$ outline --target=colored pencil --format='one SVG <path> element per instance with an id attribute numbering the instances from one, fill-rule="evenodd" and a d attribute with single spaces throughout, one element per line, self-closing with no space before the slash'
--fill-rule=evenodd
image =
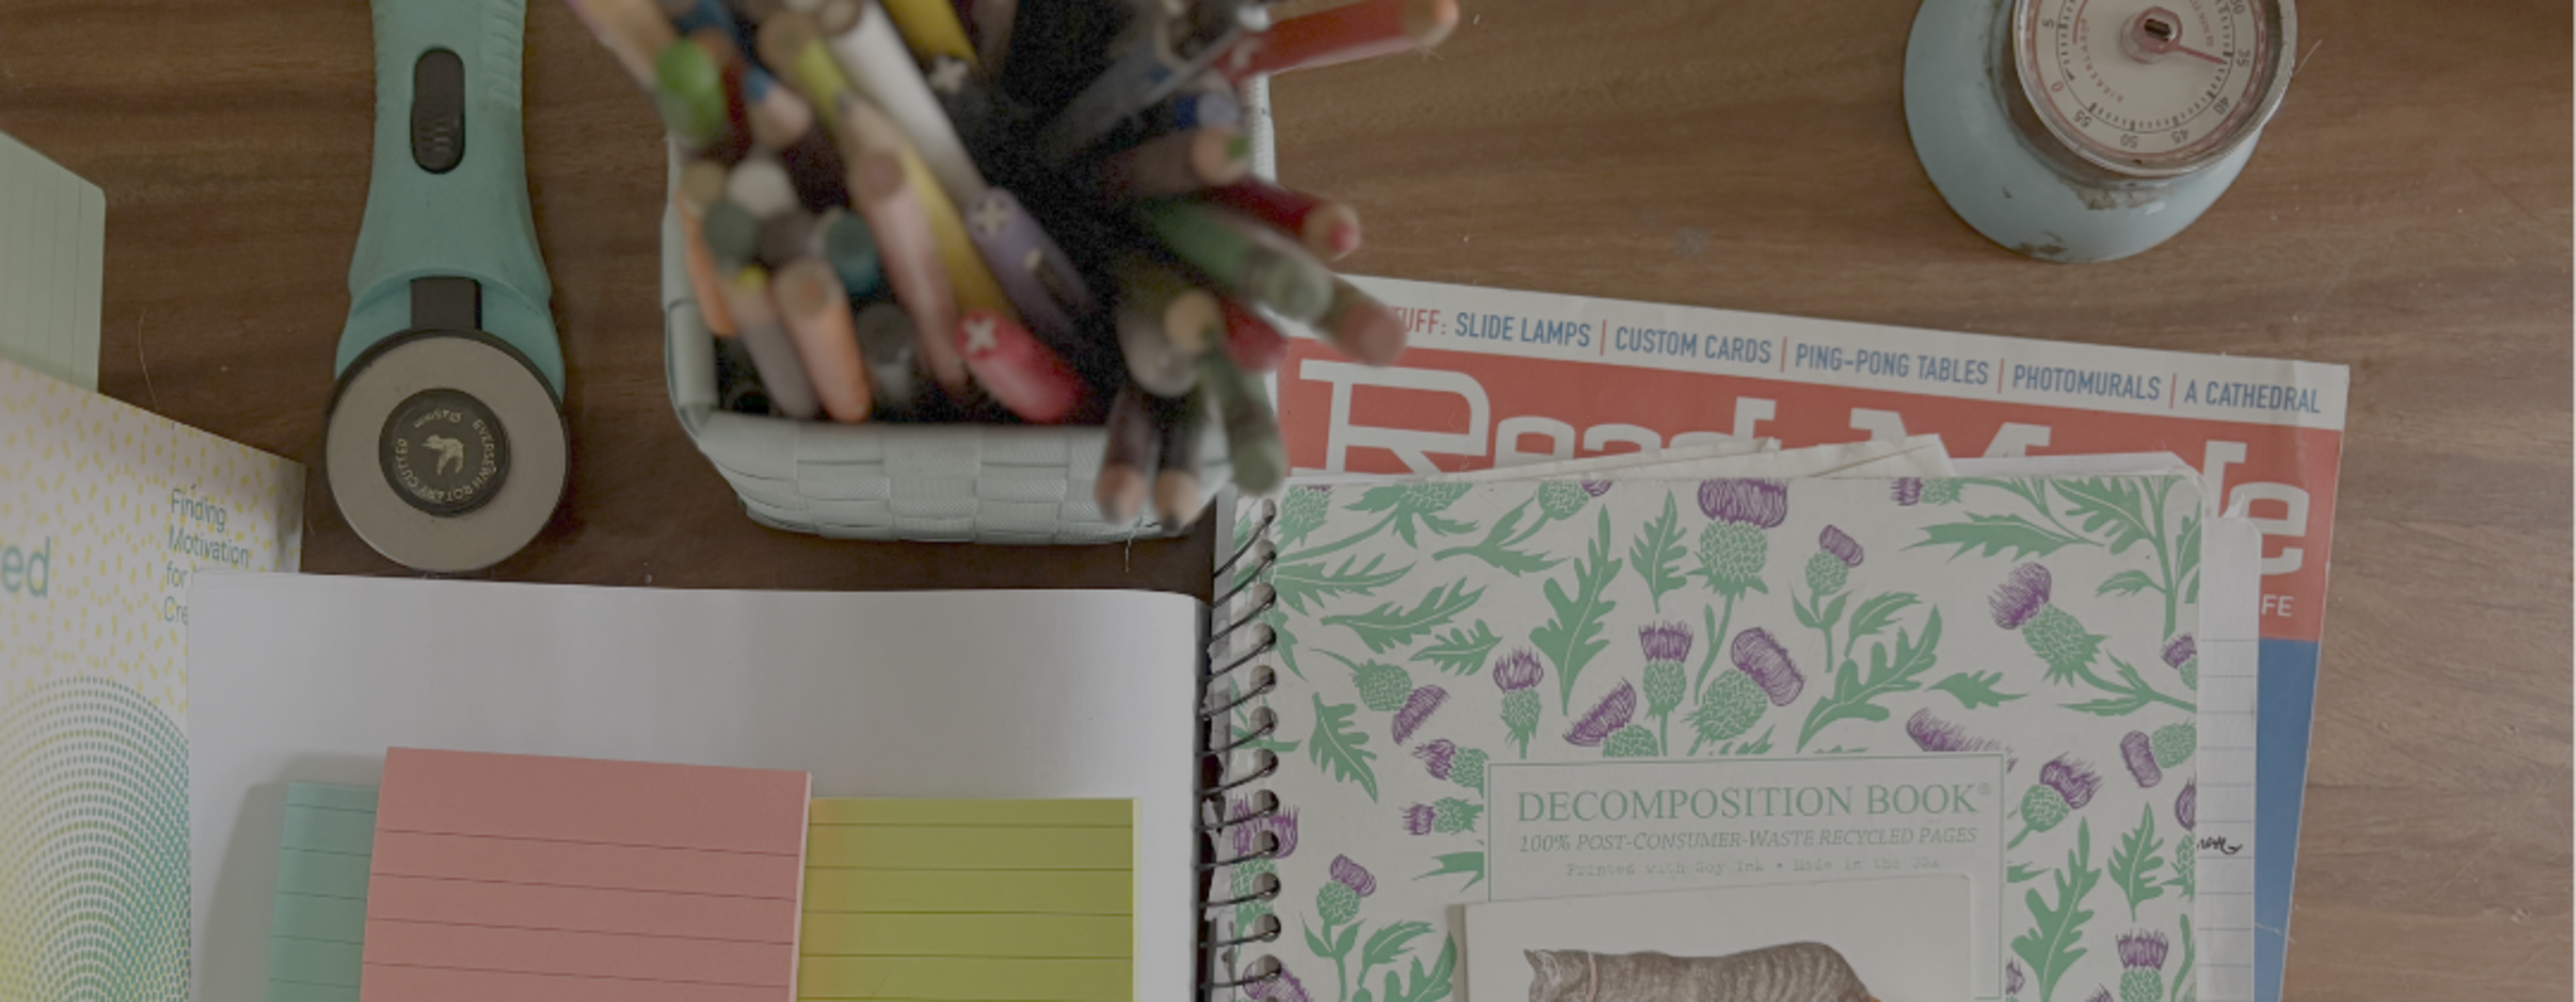
<path id="1" fill-rule="evenodd" d="M 954 204 L 967 205 L 979 198 L 988 184 L 926 80 L 905 48 L 885 10 L 867 0 L 823 0 L 814 22 L 853 87 L 901 128 Z"/>
<path id="2" fill-rule="evenodd" d="M 1353 359 L 1369 365 L 1388 365 L 1398 357 L 1406 346 L 1407 330 L 1404 321 L 1383 304 L 1358 289 L 1347 280 L 1336 277 L 1332 279 L 1332 306 L 1314 324 L 1335 347 Z"/>
<path id="3" fill-rule="evenodd" d="M 897 305 L 878 301 L 859 311 L 854 320 L 861 357 L 868 370 L 875 403 L 890 414 L 907 415 L 919 409 L 922 386 L 918 374 L 919 358 L 913 320 Z"/>
<path id="4" fill-rule="evenodd" d="M 913 322 L 918 350 L 936 382 L 952 393 L 964 393 L 968 380 L 962 359 L 955 355 L 949 336 L 959 314 L 958 301 L 947 270 L 941 265 L 927 216 L 895 154 L 883 153 L 854 157 L 849 185 L 881 254 L 881 263 L 888 285 Z"/>
<path id="5" fill-rule="evenodd" d="M 1146 393 L 1131 383 L 1118 390 L 1106 419 L 1106 441 L 1101 465 L 1095 481 L 1095 501 L 1103 521 L 1113 524 L 1129 523 L 1140 514 L 1150 490 L 1150 472 L 1158 442 L 1152 406 Z"/>
<path id="6" fill-rule="evenodd" d="M 1277 328 L 1242 304 L 1228 299 L 1221 302 L 1225 327 L 1225 354 L 1234 367 L 1248 372 L 1265 373 L 1275 371 L 1288 353 L 1286 338 Z"/>
<path id="7" fill-rule="evenodd" d="M 684 243 L 684 265 L 703 319 L 711 332 L 720 337 L 731 337 L 737 332 L 724 300 L 719 273 L 703 232 L 703 219 L 706 209 L 720 198 L 725 176 L 725 166 L 712 160 L 696 159 L 685 165 L 673 192 L 674 210 L 680 221 Z"/>
<path id="8" fill-rule="evenodd" d="M 1250 174 L 1250 141 L 1239 131 L 1229 127 L 1211 126 L 1188 131 L 1168 133 L 1103 158 L 1096 169 L 1094 185 L 1107 197 L 1118 202 L 1175 197 L 1234 184 Z"/>
<path id="9" fill-rule="evenodd" d="M 1286 458 L 1275 413 L 1262 379 L 1234 365 L 1223 353 L 1211 353 L 1201 358 L 1202 384 L 1216 409 L 1228 443 L 1228 456 L 1235 484 L 1248 495 L 1267 495 L 1278 489 L 1286 476 Z"/>
<path id="10" fill-rule="evenodd" d="M 770 292 L 768 273 L 756 265 L 747 265 L 736 272 L 724 287 L 728 305 L 740 329 L 740 336 L 772 401 L 779 413 L 800 420 L 813 418 L 819 411 L 819 402 L 795 346 L 783 326 Z"/>
<path id="11" fill-rule="evenodd" d="M 868 376 L 862 361 L 847 293 L 828 264 L 810 256 L 787 265 L 776 273 L 774 298 L 824 412 L 836 421 L 855 424 L 869 419 L 872 405 Z"/>
<path id="12" fill-rule="evenodd" d="M 1432 49 L 1457 27 L 1459 11 L 1457 0 L 1361 0 L 1357 3 L 1281 20 L 1262 33 L 1245 37 L 1218 66 L 1238 83 L 1252 76 L 1319 67 L 1401 52 Z"/>
<path id="13" fill-rule="evenodd" d="M 1229 295 L 1266 307 L 1291 320 L 1310 321 L 1321 316 L 1332 301 L 1332 275 L 1298 243 L 1276 229 L 1226 209 L 1196 203 L 1175 201 L 1145 203 L 1135 213 L 1140 222 L 1178 258 L 1218 282 Z"/>
<path id="14" fill-rule="evenodd" d="M 1202 390 L 1182 397 L 1157 401 L 1158 464 L 1153 491 L 1156 510 L 1165 531 L 1179 531 L 1194 522 L 1203 506 L 1200 482 L 1202 447 L 1207 408 Z"/>
<path id="15" fill-rule="evenodd" d="M 988 310 L 975 309 L 964 312 L 958 331 L 958 348 L 979 385 L 1014 415 L 1034 423 L 1057 423 L 1072 415 L 1082 402 L 1083 382 L 1066 363 L 1013 318 Z"/>
<path id="16" fill-rule="evenodd" d="M 1357 211 L 1342 203 L 1256 179 L 1248 178 L 1207 192 L 1207 201 L 1232 209 L 1298 236 L 1303 244 L 1318 257 L 1327 260 L 1338 259 L 1358 250 L 1362 239 Z"/>
<path id="17" fill-rule="evenodd" d="M 949 56 L 976 64 L 977 54 L 954 10 L 946 0 L 884 0 L 883 5 L 888 16 L 901 34 L 917 63 L 926 63 L 939 56 Z"/>

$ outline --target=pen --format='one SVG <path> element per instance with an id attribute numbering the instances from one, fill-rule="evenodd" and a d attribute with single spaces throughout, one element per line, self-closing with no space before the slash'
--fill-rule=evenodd
<path id="1" fill-rule="evenodd" d="M 825 211 L 817 220 L 818 242 L 821 256 L 830 265 L 850 296 L 861 298 L 875 295 L 882 287 L 881 257 L 875 238 L 865 219 L 842 208 L 836 207 Z"/>
<path id="2" fill-rule="evenodd" d="M 1034 423 L 1057 423 L 1069 417 L 1081 403 L 1083 383 L 1070 367 L 1014 319 L 987 309 L 966 310 L 958 329 L 958 347 L 978 384 L 1014 415 Z"/>
<path id="3" fill-rule="evenodd" d="M 1210 353 L 1201 359 L 1203 386 L 1216 410 L 1228 442 L 1228 455 L 1236 485 L 1246 493 L 1257 496 L 1273 493 L 1285 480 L 1286 460 L 1276 416 L 1262 380 L 1234 365 L 1223 353 Z"/>
<path id="4" fill-rule="evenodd" d="M 936 382 L 953 394 L 962 394 L 967 388 L 967 372 L 948 337 L 959 315 L 958 301 L 947 271 L 941 266 L 926 214 L 895 155 L 881 153 L 856 157 L 851 168 L 850 186 L 880 252 L 885 280 L 913 322 L 917 347 Z"/>
<path id="5" fill-rule="evenodd" d="M 757 265 L 747 265 L 737 271 L 725 287 L 726 302 L 740 329 L 739 335 L 776 409 L 786 416 L 800 420 L 812 418 L 820 411 L 814 388 L 773 304 L 767 273 Z"/>
<path id="6" fill-rule="evenodd" d="M 1365 364 L 1382 366 L 1392 363 L 1405 348 L 1407 331 L 1405 323 L 1391 310 L 1344 279 L 1331 278 L 1332 296 L 1330 308 L 1314 323 L 1337 348 L 1350 357 Z"/>
<path id="7" fill-rule="evenodd" d="M 897 36 L 885 10 L 867 0 L 823 0 L 814 22 L 854 88 L 901 128 L 953 204 L 967 205 L 981 195 L 987 183 L 930 87 Z"/>
<path id="8" fill-rule="evenodd" d="M 1250 171 L 1250 141 L 1234 128 L 1212 126 L 1193 130 L 1167 133 L 1101 159 L 1093 184 L 1112 200 L 1121 202 L 1181 196 L 1243 180 Z"/>
<path id="9" fill-rule="evenodd" d="M 673 193 L 674 206 L 681 225 L 684 242 L 684 263 L 701 315 L 710 331 L 719 337 L 731 337 L 737 332 L 730 313 L 725 305 L 714 257 L 707 244 L 703 229 L 703 214 L 721 195 L 725 179 L 725 166 L 712 160 L 694 159 L 685 166 Z"/>
<path id="10" fill-rule="evenodd" d="M 1225 209 L 1189 202 L 1148 202 L 1137 208 L 1137 218 L 1178 258 L 1218 282 L 1228 294 L 1268 308 L 1289 319 L 1304 322 L 1320 317 L 1333 300 L 1332 275 L 1296 242 L 1275 229 Z"/>
<path id="11" fill-rule="evenodd" d="M 863 422 L 870 416 L 871 396 L 867 373 L 863 365 L 847 294 L 829 266 L 819 259 L 808 257 L 787 265 L 776 274 L 775 299 L 824 412 L 843 424 Z"/>
<path id="12" fill-rule="evenodd" d="M 1284 360 L 1287 350 L 1286 337 L 1268 322 L 1240 303 L 1229 299 L 1221 301 L 1225 330 L 1225 354 L 1233 366 L 1246 372 L 1265 373 L 1275 371 Z"/>
<path id="13" fill-rule="evenodd" d="M 890 303 L 870 303 L 858 312 L 854 321 L 860 356 L 868 371 L 875 403 L 890 414 L 907 416 L 918 408 L 922 385 L 916 373 L 919 359 L 913 321 L 900 307 Z"/>
<path id="14" fill-rule="evenodd" d="M 1149 489 L 1149 471 L 1158 443 L 1153 411 L 1146 394 L 1134 384 L 1122 386 L 1114 398 L 1105 423 L 1105 449 L 1095 484 L 1095 501 L 1103 521 L 1113 524 L 1130 522 L 1140 514 Z"/>
<path id="15" fill-rule="evenodd" d="M 1357 212 L 1343 203 L 1282 187 L 1259 179 L 1247 178 L 1207 192 L 1208 202 L 1230 208 L 1299 236 L 1303 244 L 1321 259 L 1338 259 L 1358 250 L 1362 237 Z"/>
<path id="16" fill-rule="evenodd" d="M 1246 36 L 1219 66 L 1237 82 L 1256 76 L 1324 66 L 1395 53 L 1435 47 L 1455 29 L 1459 15 L 1458 0 L 1363 0 L 1357 3 L 1278 21 L 1263 33 Z"/>
<path id="17" fill-rule="evenodd" d="M 1177 531 L 1194 522 L 1203 504 L 1200 491 L 1201 447 L 1207 410 L 1200 391 L 1185 396 L 1155 401 L 1158 413 L 1159 452 L 1153 492 L 1156 510 L 1166 531 Z"/>

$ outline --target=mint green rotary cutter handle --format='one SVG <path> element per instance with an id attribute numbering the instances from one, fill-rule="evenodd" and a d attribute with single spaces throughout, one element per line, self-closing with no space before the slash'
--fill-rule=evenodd
<path id="1" fill-rule="evenodd" d="M 560 408 L 566 373 L 550 309 L 551 286 L 536 246 L 526 184 L 519 97 L 524 0 L 373 0 L 377 108 L 369 197 L 349 276 L 351 307 L 334 359 L 337 386 L 328 423 L 326 470 L 337 505 L 359 535 L 386 557 L 423 571 L 454 572 L 484 568 L 518 551 L 544 527 L 564 494 L 569 446 Z"/>

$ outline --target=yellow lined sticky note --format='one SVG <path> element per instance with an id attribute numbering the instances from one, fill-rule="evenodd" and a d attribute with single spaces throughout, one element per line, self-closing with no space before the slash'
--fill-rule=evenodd
<path id="1" fill-rule="evenodd" d="M 824 799 L 811 804 L 798 977 L 798 997 L 810 1000 L 892 1000 L 998 999 L 1071 1002 L 1129 999 L 1134 989 L 1134 806 L 1133 801 Z"/>

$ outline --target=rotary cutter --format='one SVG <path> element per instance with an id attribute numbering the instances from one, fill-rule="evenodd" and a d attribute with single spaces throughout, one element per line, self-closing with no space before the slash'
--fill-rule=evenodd
<path id="1" fill-rule="evenodd" d="M 568 433 L 560 410 L 566 372 L 549 305 L 552 288 L 536 246 L 523 160 L 520 88 L 523 0 L 373 0 L 377 102 L 370 192 L 349 275 L 351 305 L 334 360 L 337 385 L 327 423 L 326 474 L 339 508 L 363 540 L 390 559 L 427 572 L 462 572 L 488 567 L 518 551 L 548 523 L 568 482 Z"/>

